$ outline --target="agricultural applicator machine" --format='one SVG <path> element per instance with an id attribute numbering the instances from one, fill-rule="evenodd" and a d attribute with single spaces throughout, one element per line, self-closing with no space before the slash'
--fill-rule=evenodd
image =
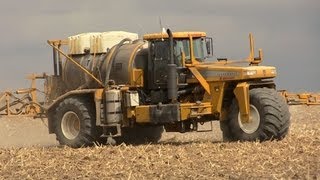
<path id="1" fill-rule="evenodd" d="M 45 110 L 48 121 L 49 133 L 55 133 L 60 144 L 76 147 L 90 145 L 104 138 L 110 143 L 126 141 L 142 142 L 147 141 L 155 142 L 159 140 L 164 129 L 168 132 L 186 132 L 197 131 L 200 124 L 216 120 L 220 122 L 220 126 L 225 140 L 232 140 L 248 141 L 278 139 L 284 138 L 288 132 L 290 121 L 290 115 L 285 98 L 276 91 L 273 79 L 276 75 L 276 68 L 269 66 L 260 66 L 263 57 L 261 49 L 258 57 L 254 57 L 254 42 L 250 34 L 250 56 L 243 60 L 237 60 L 219 59 L 215 61 L 209 60 L 213 53 L 212 38 L 206 36 L 205 32 L 171 32 L 168 28 L 167 32 L 143 35 L 143 40 L 137 39 L 136 34 L 123 32 L 101 33 L 88 33 L 70 37 L 66 40 L 49 40 L 48 44 L 53 47 L 54 76 L 46 76 L 46 102 L 41 106 Z"/>

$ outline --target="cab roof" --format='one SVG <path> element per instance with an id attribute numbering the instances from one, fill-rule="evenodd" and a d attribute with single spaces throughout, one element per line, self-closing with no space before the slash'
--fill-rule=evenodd
<path id="1" fill-rule="evenodd" d="M 189 36 L 196 37 L 205 37 L 206 35 L 206 33 L 204 32 L 173 32 L 172 35 L 173 33 L 173 38 L 189 38 Z M 161 38 L 165 38 L 164 39 L 168 38 L 168 34 L 166 33 L 153 33 L 151 34 L 145 34 L 143 37 L 144 40 L 163 39 Z"/>

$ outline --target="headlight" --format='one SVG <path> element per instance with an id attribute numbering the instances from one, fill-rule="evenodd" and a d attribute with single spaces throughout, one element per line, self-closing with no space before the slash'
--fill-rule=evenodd
<path id="1" fill-rule="evenodd" d="M 245 75 L 250 76 L 256 75 L 257 73 L 257 71 L 255 70 L 247 70 L 246 72 L 245 70 Z"/>
<path id="2" fill-rule="evenodd" d="M 270 73 L 275 75 L 277 73 L 276 70 L 277 69 L 272 69 L 270 72 Z"/>

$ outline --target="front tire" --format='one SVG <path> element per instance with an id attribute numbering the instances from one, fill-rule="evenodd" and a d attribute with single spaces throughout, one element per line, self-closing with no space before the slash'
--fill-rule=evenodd
<path id="1" fill-rule="evenodd" d="M 62 101 L 57 107 L 55 111 L 54 129 L 57 139 L 61 145 L 66 145 L 71 147 L 76 148 L 93 145 L 98 138 L 101 134 L 101 130 L 95 125 L 95 112 L 93 108 L 95 105 L 88 100 L 84 98 L 80 98 L 72 97 L 73 98 L 68 98 Z"/>
<path id="2" fill-rule="evenodd" d="M 247 123 L 242 122 L 240 116 L 238 103 L 235 97 L 233 101 L 229 111 L 228 118 L 224 121 L 222 121 L 220 125 L 223 132 L 223 136 L 224 140 L 233 141 L 253 141 L 257 140 L 261 141 L 272 140 L 280 140 L 284 138 L 287 134 L 289 129 L 290 123 L 290 115 L 289 111 L 288 106 L 283 97 L 278 94 L 276 90 L 272 89 L 264 88 L 258 88 L 254 89 L 251 89 L 249 93 L 250 95 L 250 115 L 251 121 Z"/>

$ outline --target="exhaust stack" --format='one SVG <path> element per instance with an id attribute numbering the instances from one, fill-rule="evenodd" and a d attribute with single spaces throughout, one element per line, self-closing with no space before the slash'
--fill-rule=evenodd
<path id="1" fill-rule="evenodd" d="M 167 29 L 167 33 L 169 37 L 169 41 L 170 53 L 168 67 L 168 79 L 167 83 L 168 97 L 172 102 L 177 102 L 178 91 L 177 76 L 177 69 L 176 71 L 177 66 L 174 62 L 174 56 L 173 41 L 173 37 L 172 33 L 170 29 Z"/>

